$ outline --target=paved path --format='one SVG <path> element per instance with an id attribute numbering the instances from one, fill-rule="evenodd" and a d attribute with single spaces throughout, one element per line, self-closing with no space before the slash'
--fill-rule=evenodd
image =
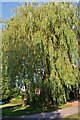
<path id="1" fill-rule="evenodd" d="M 23 116 L 19 117 L 21 118 L 25 118 L 29 120 L 32 118 L 40 120 L 42 118 L 48 118 L 49 120 L 53 119 L 53 120 L 57 119 L 57 120 L 61 118 L 63 118 L 67 116 L 75 114 L 80 113 L 80 102 L 77 102 L 75 105 L 73 102 L 73 105 L 71 107 L 63 109 L 58 110 L 51 112 L 43 113 L 31 115 Z"/>

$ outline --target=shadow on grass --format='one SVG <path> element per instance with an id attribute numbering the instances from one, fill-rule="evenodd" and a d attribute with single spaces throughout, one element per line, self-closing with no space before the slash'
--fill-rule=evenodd
<path id="1" fill-rule="evenodd" d="M 53 120 L 60 120 L 61 116 L 60 118 L 60 113 L 58 112 L 54 112 L 56 113 L 51 112 L 48 114 L 49 113 L 45 113 L 48 111 L 44 109 L 46 108 L 37 108 L 37 109 L 33 107 L 24 108 L 23 110 L 19 109 L 14 111 L 14 108 L 17 107 L 21 107 L 19 106 L 14 106 L 16 107 L 9 107 L 3 108 L 4 113 L 5 115 L 3 116 L 6 116 L 1 119 L 4 120 L 45 120 L 43 119 L 48 120 L 52 120 L 54 117 L 55 115 L 55 119 Z M 33 115 L 32 118 L 29 114 L 35 114 Z M 5 110 L 7 110 L 7 116 L 5 111 Z M 33 113 L 39 113 L 41 114 L 36 114 Z M 27 113 L 29 116 L 26 117 Z M 19 117 L 20 115 L 22 117 Z M 13 116 L 15 117 L 10 117 Z M 9 112 L 8 110 L 9 108 Z M 16 117 L 17 115 L 18 117 Z"/>
<path id="2" fill-rule="evenodd" d="M 45 112 L 49 112 L 59 109 L 58 107 L 54 107 L 56 108 L 49 106 L 42 107 L 32 106 L 27 106 L 23 107 L 22 105 L 16 105 L 14 106 L 7 106 L 2 108 L 2 116 L 5 117 L 11 117 L 15 116 L 13 117 L 19 116 L 28 115 L 32 114 Z"/>

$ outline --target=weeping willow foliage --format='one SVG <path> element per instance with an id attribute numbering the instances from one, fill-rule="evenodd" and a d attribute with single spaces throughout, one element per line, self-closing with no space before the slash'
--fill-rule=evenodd
<path id="1" fill-rule="evenodd" d="M 25 94 L 28 101 L 33 101 L 33 102 L 38 100 L 42 102 L 51 101 L 53 105 L 54 104 L 60 104 L 67 100 L 70 96 L 69 97 L 70 91 L 74 89 L 72 88 L 77 88 L 78 84 L 78 36 L 77 38 L 78 32 L 78 24 L 77 11 L 78 11 L 76 7 L 73 7 L 71 3 L 48 3 L 40 5 L 34 4 L 25 4 L 17 9 L 15 17 L 12 18 L 8 20 L 6 24 L 6 28 L 3 30 L 2 37 L 3 65 L 3 69 L 2 73 L 3 79 L 3 84 L 5 80 L 6 82 L 4 86 L 3 86 L 7 92 L 8 93 L 3 94 L 3 98 L 5 94 L 9 95 L 14 93 L 14 89 L 20 87 L 20 86 L 24 84 L 26 89 Z M 40 91 L 40 95 L 36 95 L 35 90 L 38 87 Z M 16 87 L 16 78 L 17 76 L 17 80 L 18 87 Z"/>

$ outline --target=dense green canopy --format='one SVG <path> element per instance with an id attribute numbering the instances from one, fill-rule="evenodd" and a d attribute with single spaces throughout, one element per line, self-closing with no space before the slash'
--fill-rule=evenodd
<path id="1" fill-rule="evenodd" d="M 62 103 L 69 99 L 70 95 L 70 91 L 74 90 L 73 89 L 78 87 L 78 56 L 79 58 L 78 51 L 78 38 L 79 40 L 78 31 L 79 31 L 78 26 L 78 11 L 76 7 L 73 7 L 71 3 L 65 3 L 61 2 L 63 3 L 49 3 L 43 4 L 38 6 L 37 4 L 24 4 L 17 9 L 15 17 L 14 17 L 10 19 L 6 22 L 6 27 L 3 31 L 2 36 L 2 69 L 2 82 L 3 86 L 2 89 L 2 93 L 3 99 L 10 97 L 12 97 L 15 95 L 21 94 L 21 90 L 20 87 L 24 85 L 26 89 L 25 93 L 25 97 L 29 103 L 31 101 L 34 102 L 41 101 L 41 103 L 44 103 L 49 101 L 53 104 L 57 104 L 57 105 Z M 34 91 L 38 88 L 40 90 L 40 94 L 39 95 Z"/>

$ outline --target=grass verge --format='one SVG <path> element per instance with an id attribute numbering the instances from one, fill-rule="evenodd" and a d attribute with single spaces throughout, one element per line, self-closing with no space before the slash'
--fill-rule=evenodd
<path id="1" fill-rule="evenodd" d="M 78 114 L 71 115 L 69 116 L 64 118 L 63 120 L 80 120 L 80 113 Z"/>

